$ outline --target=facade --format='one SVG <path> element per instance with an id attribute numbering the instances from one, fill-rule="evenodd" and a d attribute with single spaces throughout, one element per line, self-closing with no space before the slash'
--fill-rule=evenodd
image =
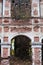
<path id="1" fill-rule="evenodd" d="M 42 48 L 43 44 L 42 46 L 43 40 L 43 0 L 30 0 L 30 1 L 29 3 L 28 0 L 27 1 L 27 2 L 22 2 L 23 3 L 19 6 L 20 3 L 22 1 L 19 0 L 0 0 L 0 54 L 2 58 L 6 58 L 12 55 L 10 53 L 11 51 L 11 47 L 14 47 L 15 46 L 11 44 L 15 42 L 13 41 L 12 43 L 12 39 L 16 40 L 14 38 L 18 36 L 23 36 L 28 37 L 31 41 L 32 55 L 32 65 L 41 65 L 42 63 L 42 54 L 43 56 L 42 52 Z M 19 11 L 19 8 L 21 8 L 21 11 Z M 12 50 L 13 49 L 15 48 L 12 48 Z M 19 1 L 20 1 L 19 3 L 18 1 Z M 26 8 L 24 7 L 26 6 Z M 30 3 L 30 6 L 29 4 Z M 25 3 L 25 6 L 24 5 Z"/>

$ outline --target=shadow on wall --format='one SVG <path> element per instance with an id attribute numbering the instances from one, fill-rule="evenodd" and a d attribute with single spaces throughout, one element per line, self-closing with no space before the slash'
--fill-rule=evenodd
<path id="1" fill-rule="evenodd" d="M 43 65 L 43 38 L 41 42 L 42 42 L 42 65 Z"/>

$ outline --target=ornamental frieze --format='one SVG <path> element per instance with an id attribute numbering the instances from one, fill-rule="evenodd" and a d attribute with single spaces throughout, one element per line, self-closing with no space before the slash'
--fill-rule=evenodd
<path id="1" fill-rule="evenodd" d="M 32 31 L 32 27 L 24 27 L 18 28 L 14 27 L 10 27 L 10 32 L 29 32 L 27 31 L 31 32 Z"/>

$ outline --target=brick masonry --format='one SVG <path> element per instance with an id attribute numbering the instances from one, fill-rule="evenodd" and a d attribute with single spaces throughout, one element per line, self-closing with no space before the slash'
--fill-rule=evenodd
<path id="1" fill-rule="evenodd" d="M 39 42 L 39 37 L 34 37 L 34 41 L 37 42 Z"/>
<path id="2" fill-rule="evenodd" d="M 3 22 L 5 24 L 9 24 L 9 19 L 5 18 Z"/>
<path id="3" fill-rule="evenodd" d="M 6 7 L 8 8 L 9 7 L 9 3 L 10 2 L 6 1 L 5 6 Z"/>
<path id="4" fill-rule="evenodd" d="M 8 16 L 9 14 L 9 10 L 5 10 L 5 14 L 4 15 Z"/>
<path id="5" fill-rule="evenodd" d="M 2 31 L 2 27 L 0 27 L 0 34 Z"/>
<path id="6" fill-rule="evenodd" d="M 41 28 L 41 32 L 43 33 L 43 27 L 39 27 Z"/>
<path id="7" fill-rule="evenodd" d="M 2 19 L 0 19 L 0 24 L 2 24 Z"/>
<path id="8" fill-rule="evenodd" d="M 8 48 L 3 48 L 3 57 L 6 58 L 8 57 Z"/>
<path id="9" fill-rule="evenodd" d="M 39 32 L 39 27 L 36 26 L 38 25 L 34 26 L 34 30 L 35 32 Z"/>
<path id="10" fill-rule="evenodd" d="M 40 65 L 41 61 L 40 60 L 40 48 L 35 48 L 34 51 L 35 60 L 34 61 L 35 65 Z M 37 58 L 37 59 L 36 60 L 36 58 Z"/>
<path id="11" fill-rule="evenodd" d="M 4 27 L 4 32 L 9 32 L 9 27 L 7 26 Z"/>
<path id="12" fill-rule="evenodd" d="M 10 27 L 10 32 L 31 32 L 32 31 L 32 27 L 22 27 L 22 28 Z"/>
<path id="13" fill-rule="evenodd" d="M 6 35 L 3 39 L 4 42 L 8 42 L 8 37 Z"/>
<path id="14" fill-rule="evenodd" d="M 33 65 L 42 65 L 40 64 L 41 63 L 41 60 L 40 59 L 42 58 L 40 56 L 41 55 L 40 50 L 42 49 L 39 47 L 42 46 L 40 43 L 41 43 L 41 40 L 43 39 L 43 19 L 37 19 L 37 18 L 35 19 L 34 17 L 39 17 L 40 14 L 39 14 L 39 0 L 32 0 L 32 11 L 31 12 L 32 12 L 33 19 L 29 19 L 29 20 L 15 20 L 15 19 L 11 19 L 11 18 L 4 18 L 4 19 L 3 18 L 0 18 L 0 39 L 1 39 L 1 43 L 5 44 L 6 41 L 6 46 L 3 45 L 1 48 L 1 50 L 2 52 L 1 52 L 1 57 L 7 57 L 10 56 L 10 47 L 9 46 L 7 46 L 7 42 L 8 44 L 11 44 L 11 39 L 14 38 L 15 36 L 17 36 L 17 35 L 23 35 L 26 36 L 31 39 L 31 44 L 33 47 L 31 48 L 34 49 L 34 51 L 32 50 L 32 53 L 34 58 L 32 61 L 33 62 Z M 6 1 L 4 0 L 4 2 L 3 3 L 4 5 L 3 5 L 3 11 L 4 13 L 3 13 L 3 17 L 7 16 L 6 17 L 9 17 L 9 15 L 11 15 L 11 9 L 10 9 L 11 7 L 9 6 L 11 3 L 10 3 L 10 0 L 8 0 Z M 32 45 L 32 43 L 34 43 L 34 45 Z M 9 24 L 9 22 L 11 23 Z M 39 24 L 41 24 L 40 26 Z M 9 11 L 10 11 L 10 14 Z M 38 44 L 36 45 L 36 44 Z M 41 45 L 39 46 L 39 45 Z M 35 46 L 37 46 L 35 47 Z M 1 0 L 0 0 L 1 1 Z M 11 16 L 10 17 L 11 17 Z M 38 46 L 37 45 L 38 45 Z M 37 48 L 36 48 L 37 47 Z"/>

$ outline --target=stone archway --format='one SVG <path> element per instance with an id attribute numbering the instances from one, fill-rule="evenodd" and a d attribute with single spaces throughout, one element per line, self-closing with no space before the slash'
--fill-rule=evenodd
<path id="1" fill-rule="evenodd" d="M 17 35 L 19 36 L 15 36 L 15 37 L 11 39 L 11 55 L 18 57 L 22 59 L 27 59 L 32 60 L 32 54 L 31 43 L 31 39 L 24 35 Z"/>

